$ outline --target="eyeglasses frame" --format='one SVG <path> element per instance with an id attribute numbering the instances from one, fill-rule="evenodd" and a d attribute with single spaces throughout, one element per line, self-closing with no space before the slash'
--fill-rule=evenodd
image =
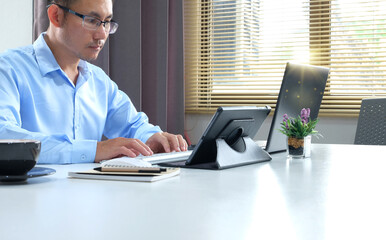
<path id="1" fill-rule="evenodd" d="M 103 25 L 103 26 L 106 30 L 106 24 L 110 24 L 109 34 L 114 34 L 119 26 L 118 23 L 113 20 L 107 21 L 102 21 L 99 19 L 95 17 L 81 14 L 70 9 L 66 7 L 62 6 L 58 4 L 54 4 L 63 10 L 81 18 L 82 18 L 82 26 L 86 28 L 86 29 L 92 30 L 96 31 L 99 26 Z M 99 21 L 98 25 L 97 23 L 97 28 L 93 29 L 90 29 L 85 27 L 84 22 L 85 17 L 88 17 L 93 18 Z M 116 26 L 115 29 L 110 26 L 112 26 L 111 23 L 112 23 Z M 111 32 L 111 29 L 114 29 L 114 32 Z M 49 4 L 48 8 L 50 6 Z"/>

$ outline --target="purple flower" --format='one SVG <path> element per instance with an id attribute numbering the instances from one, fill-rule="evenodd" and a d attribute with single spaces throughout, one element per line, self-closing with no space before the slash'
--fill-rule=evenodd
<path id="1" fill-rule="evenodd" d="M 287 122 L 289 118 L 287 114 L 284 114 L 283 117 L 283 122 Z"/>
<path id="2" fill-rule="evenodd" d="M 289 118 L 287 114 L 284 114 L 283 117 L 283 123 L 285 123 L 285 125 L 286 129 L 289 129 L 288 120 Z"/>
<path id="3" fill-rule="evenodd" d="M 301 118 L 306 118 L 307 116 L 307 111 L 304 107 L 301 111 L 300 116 L 301 114 Z"/>
<path id="4" fill-rule="evenodd" d="M 308 121 L 310 114 L 310 108 L 305 109 L 304 107 L 301 111 L 301 116 L 300 116 L 302 120 L 303 124 L 309 123 L 308 122 Z"/>

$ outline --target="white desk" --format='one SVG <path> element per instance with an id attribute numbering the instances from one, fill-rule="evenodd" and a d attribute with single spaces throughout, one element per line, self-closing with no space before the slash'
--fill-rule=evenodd
<path id="1" fill-rule="evenodd" d="M 29 179 L 27 183 L 20 185 L 0 185 L 0 240 L 51 239 L 62 240 L 84 239 L 220 239 L 362 239 L 386 239 L 386 146 L 324 145 L 312 144 L 312 159 L 288 161 L 284 153 L 273 155 L 273 161 L 219 171 L 183 169 L 180 176 L 152 183 L 145 183 L 75 179 L 67 179 L 67 172 L 90 169 L 95 164 L 48 166 L 56 169 L 57 173 L 51 176 Z"/>

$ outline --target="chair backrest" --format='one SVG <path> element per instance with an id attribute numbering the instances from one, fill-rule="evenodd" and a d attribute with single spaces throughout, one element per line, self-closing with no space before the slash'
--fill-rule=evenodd
<path id="1" fill-rule="evenodd" d="M 373 99 L 363 99 L 362 101 L 356 132 L 354 144 L 371 145 L 386 145 L 386 98 L 377 98 Z"/>

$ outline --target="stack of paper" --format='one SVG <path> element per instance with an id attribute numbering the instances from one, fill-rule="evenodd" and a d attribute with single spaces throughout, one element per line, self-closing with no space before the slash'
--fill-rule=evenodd
<path id="1" fill-rule="evenodd" d="M 110 171 L 102 170 L 102 168 L 96 168 L 91 170 L 78 172 L 69 172 L 68 176 L 72 178 L 90 179 L 109 180 L 131 181 L 146 182 L 152 182 L 157 181 L 175 176 L 180 174 L 180 168 L 163 168 L 151 167 L 147 168 L 141 167 L 132 167 L 126 171 Z"/>

